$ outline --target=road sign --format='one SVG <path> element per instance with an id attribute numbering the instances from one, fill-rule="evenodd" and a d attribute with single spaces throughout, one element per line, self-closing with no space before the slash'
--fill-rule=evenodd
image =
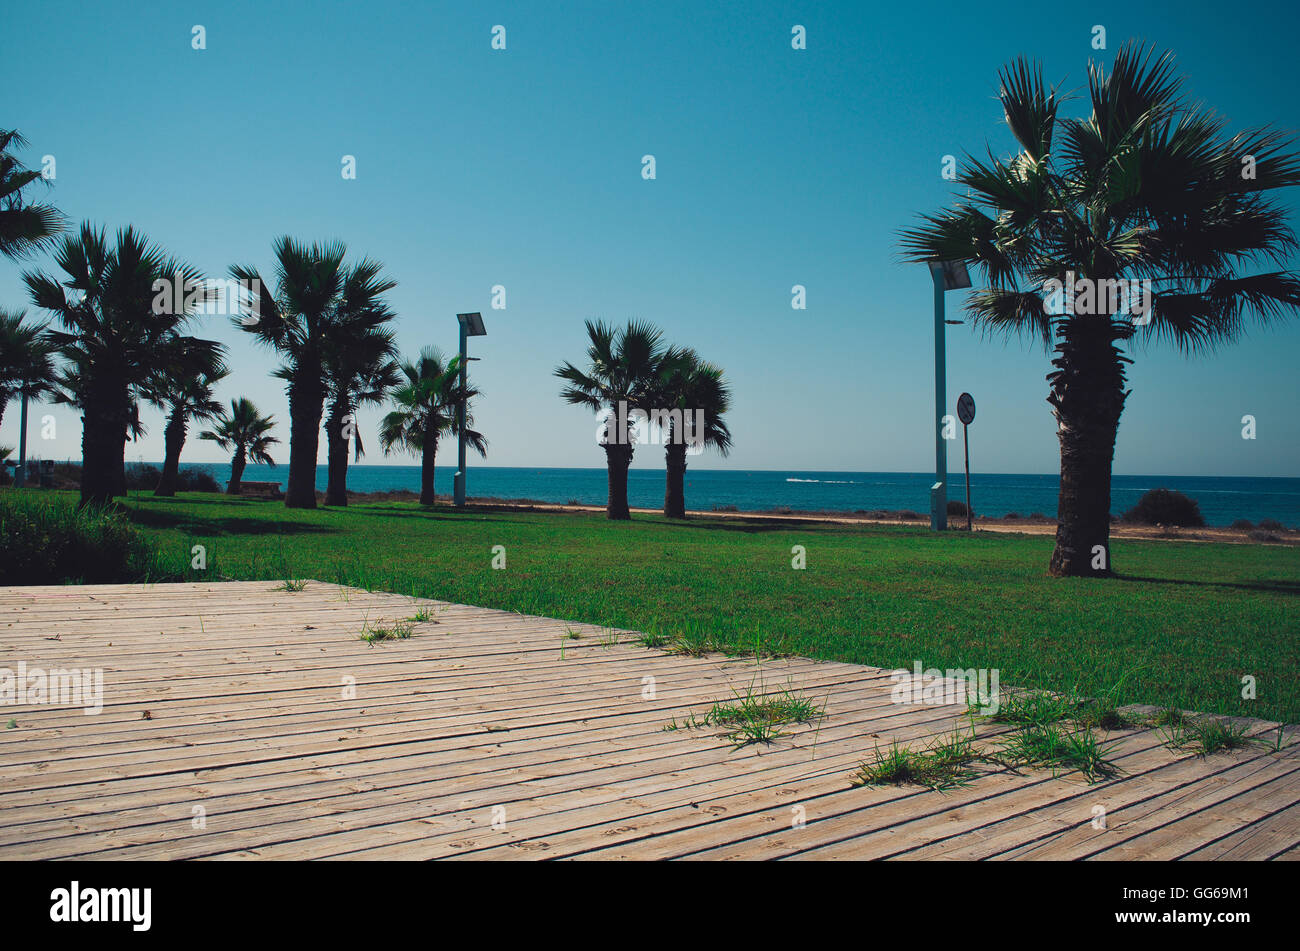
<path id="1" fill-rule="evenodd" d="M 965 425 L 968 425 L 973 422 L 976 412 L 975 402 L 972 396 L 968 393 L 963 392 L 958 399 L 957 408 L 959 420 Z"/>
<path id="2" fill-rule="evenodd" d="M 976 410 L 974 398 L 968 393 L 964 392 L 959 397 L 957 406 L 958 416 L 963 425 L 963 436 L 965 460 L 967 524 L 968 531 L 972 531 L 973 513 L 971 509 L 968 426 L 974 420 Z"/>

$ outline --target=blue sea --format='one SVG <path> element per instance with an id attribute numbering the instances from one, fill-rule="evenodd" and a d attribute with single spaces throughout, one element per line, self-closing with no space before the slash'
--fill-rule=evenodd
<path id="1" fill-rule="evenodd" d="M 799 511 L 911 510 L 927 514 L 933 473 L 915 473 L 711 470 L 690 468 L 686 472 L 687 509 L 711 510 L 716 506 L 734 506 L 741 511 L 761 511 L 784 507 Z M 1157 476 L 1116 475 L 1112 487 L 1112 510 L 1119 515 L 1149 489 L 1159 487 L 1177 490 L 1197 500 L 1208 525 L 1226 525 L 1237 519 L 1275 519 L 1289 526 L 1300 525 L 1300 478 Z M 602 468 L 524 468 L 476 467 L 469 470 L 468 496 L 603 505 L 606 499 L 606 471 Z M 1057 475 L 980 473 L 971 475 L 972 506 L 978 515 L 1056 515 L 1058 480 Z M 419 466 L 354 465 L 349 467 L 348 486 L 354 492 L 401 490 L 419 491 Z M 661 508 L 664 494 L 664 469 L 630 469 L 628 498 L 634 507 Z M 249 466 L 244 477 L 251 480 L 286 482 L 287 466 L 273 468 Z M 453 467 L 437 467 L 435 484 L 439 495 L 451 493 Z M 223 486 L 229 477 L 229 465 L 185 464 L 184 469 L 208 469 Z M 963 478 L 956 473 L 948 497 L 964 501 Z M 326 467 L 317 469 L 317 488 L 325 490 Z"/>

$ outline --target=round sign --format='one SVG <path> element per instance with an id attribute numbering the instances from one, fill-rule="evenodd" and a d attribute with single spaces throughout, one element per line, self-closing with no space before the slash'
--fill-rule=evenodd
<path id="1" fill-rule="evenodd" d="M 958 399 L 957 408 L 958 417 L 964 425 L 968 425 L 974 421 L 976 411 L 975 402 L 972 396 L 968 393 L 962 393 Z"/>

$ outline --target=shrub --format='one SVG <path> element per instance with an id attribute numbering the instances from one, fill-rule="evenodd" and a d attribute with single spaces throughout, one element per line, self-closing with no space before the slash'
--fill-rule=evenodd
<path id="1" fill-rule="evenodd" d="M 738 507 L 733 504 L 715 504 L 712 508 L 713 511 L 718 512 L 738 512 Z"/>
<path id="2" fill-rule="evenodd" d="M 1280 521 L 1269 518 L 1259 520 L 1258 528 L 1270 532 L 1284 531 L 1285 527 Z"/>
<path id="3" fill-rule="evenodd" d="M 147 579 L 156 574 L 157 552 L 119 512 L 111 509 L 78 509 L 72 499 L 24 490 L 0 491 L 0 584 L 120 583 Z"/>
<path id="4" fill-rule="evenodd" d="M 1236 519 L 1231 523 L 1230 528 L 1249 531 L 1254 529 L 1255 525 L 1248 519 Z"/>
<path id="5" fill-rule="evenodd" d="M 1014 520 L 1019 519 L 1022 517 L 1016 512 L 1010 512 L 1003 517 L 1008 520 Z"/>
<path id="6" fill-rule="evenodd" d="M 156 488 L 161 475 L 160 471 L 156 466 L 142 464 L 126 465 L 125 472 L 125 482 L 127 490 L 146 490 L 151 491 Z"/>
<path id="7" fill-rule="evenodd" d="M 181 470 L 179 474 L 179 481 L 178 490 L 183 491 L 218 493 L 223 490 L 209 468 L 202 468 Z"/>
<path id="8" fill-rule="evenodd" d="M 947 514 L 951 516 L 967 517 L 967 508 L 964 502 L 956 500 L 949 500 L 947 503 Z"/>
<path id="9" fill-rule="evenodd" d="M 1164 488 L 1156 488 L 1144 493 L 1135 506 L 1124 514 L 1122 521 L 1139 524 L 1190 527 L 1203 527 L 1205 523 L 1196 501 L 1178 492 Z"/>
<path id="10" fill-rule="evenodd" d="M 223 490 L 208 467 L 179 469 L 176 488 L 179 492 L 207 492 L 218 493 Z M 145 464 L 127 465 L 126 472 L 126 484 L 129 491 L 152 491 L 156 489 L 161 478 L 161 472 L 156 466 Z"/>

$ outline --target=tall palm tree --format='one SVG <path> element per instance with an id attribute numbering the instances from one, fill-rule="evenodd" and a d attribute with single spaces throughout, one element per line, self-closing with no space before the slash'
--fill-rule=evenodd
<path id="1" fill-rule="evenodd" d="M 434 476 L 438 442 L 444 436 L 459 436 L 458 408 L 463 398 L 467 405 L 465 434 L 467 444 L 481 456 L 486 456 L 487 441 L 483 434 L 472 429 L 473 415 L 467 410 L 469 402 L 481 393 L 468 382 L 463 390 L 460 384 L 460 356 L 447 359 L 436 347 L 425 347 L 417 361 L 404 363 L 400 370 L 405 380 L 391 391 L 390 398 L 397 408 L 387 414 L 381 422 L 380 444 L 386 454 L 395 447 L 421 456 L 421 482 L 420 505 L 435 505 Z"/>
<path id="2" fill-rule="evenodd" d="M 263 417 L 253 403 L 244 397 L 230 401 L 231 410 L 228 416 L 223 410 L 217 414 L 213 428 L 200 433 L 198 438 L 214 442 L 224 450 L 233 452 L 228 494 L 239 495 L 243 473 L 248 462 L 272 467 L 276 464 L 269 452 L 271 446 L 281 441 L 269 434 L 275 425 L 273 416 Z"/>
<path id="3" fill-rule="evenodd" d="M 111 246 L 102 230 L 85 223 L 77 235 L 63 237 L 54 255 L 64 279 L 30 272 L 23 275 L 33 304 L 53 313 L 63 329 L 47 331 L 68 363 L 61 377 L 65 390 L 61 400 L 80 407 L 83 416 L 81 504 L 105 504 L 115 495 L 124 493 L 125 444 L 133 428 L 138 427 L 138 398 L 154 370 L 159 355 L 190 320 L 195 310 L 211 299 L 205 291 L 175 305 L 157 306 L 156 283 L 177 281 L 203 284 L 199 272 L 165 253 L 130 226 L 119 231 Z"/>
<path id="4" fill-rule="evenodd" d="M 355 332 L 345 334 L 340 346 L 333 347 L 326 366 L 329 407 L 326 421 L 328 476 L 325 505 L 347 506 L 347 481 L 349 435 L 352 439 L 356 460 L 364 455 L 363 443 L 355 422 L 355 410 L 364 405 L 382 403 L 390 389 L 399 383 L 401 374 L 395 358 L 397 352 L 393 332 L 385 328 L 367 325 L 354 328 Z"/>
<path id="5" fill-rule="evenodd" d="M 167 422 L 164 432 L 165 453 L 162 471 L 154 495 L 160 497 L 174 497 L 179 479 L 179 462 L 190 420 L 213 420 L 221 411 L 221 406 L 212 398 L 215 384 L 230 374 L 222 358 L 226 348 L 214 342 L 187 337 L 178 337 L 169 344 L 160 356 L 157 371 L 144 387 L 146 399 L 166 412 Z"/>
<path id="6" fill-rule="evenodd" d="M 382 265 L 366 259 L 350 269 L 344 266 L 345 246 L 338 242 L 303 244 L 285 235 L 274 242 L 277 284 L 274 293 L 253 266 L 231 266 L 230 275 L 248 286 L 260 288 L 260 298 L 254 302 L 256 321 L 236 318 L 235 325 L 276 350 L 285 360 L 277 375 L 286 380 L 290 411 L 290 460 L 285 506 L 299 508 L 316 508 L 315 485 L 320 430 L 327 393 L 326 362 L 332 346 L 358 325 L 378 325 L 392 318 L 381 297 L 397 284 L 380 276 Z"/>
<path id="7" fill-rule="evenodd" d="M 53 205 L 29 202 L 24 193 L 41 175 L 40 170 L 29 170 L 10 154 L 10 149 L 25 147 L 28 142 L 15 130 L 0 130 L 0 254 L 13 259 L 21 259 L 39 250 L 64 228 L 65 218 Z"/>
<path id="8" fill-rule="evenodd" d="M 632 412 L 649 410 L 649 398 L 670 364 L 680 356 L 680 351 L 665 348 L 661 331 L 644 322 L 630 321 L 621 330 L 601 321 L 587 320 L 585 326 L 589 339 L 587 370 L 580 370 L 568 361 L 555 369 L 554 374 L 569 384 L 561 391 L 562 398 L 570 404 L 588 407 L 598 414 L 608 414 L 597 441 L 606 454 L 608 479 L 607 518 L 625 520 L 630 518 L 627 490 L 628 471 L 633 457 L 636 434 Z"/>
<path id="9" fill-rule="evenodd" d="M 1223 118 L 1184 98 L 1171 56 L 1130 43 L 1119 51 L 1109 74 L 1098 64 L 1089 64 L 1090 113 L 1085 119 L 1058 116 L 1066 99 L 1044 86 L 1040 67 L 1019 58 L 1000 73 L 1000 100 L 1020 152 L 1008 160 L 968 158 L 958 179 L 970 193 L 951 210 L 923 216 L 923 224 L 902 234 L 905 255 L 913 261 L 960 260 L 975 264 L 985 281 L 967 304 L 974 323 L 991 332 L 1026 334 L 1055 349 L 1048 400 L 1058 424 L 1061 463 L 1056 546 L 1048 567 L 1053 576 L 1104 575 L 1113 572 L 1109 543 L 1111 465 L 1119 422 L 1127 397 L 1125 364 L 1130 340 L 1169 341 L 1185 353 L 1207 352 L 1242 335 L 1249 317 L 1266 324 L 1300 308 L 1300 279 L 1286 268 L 1286 257 L 1298 246 L 1283 210 L 1266 192 L 1300 183 L 1300 164 L 1283 137 L 1265 128 L 1228 135 Z M 1125 306 L 1114 291 L 1117 280 L 1150 281 L 1149 306 Z M 1086 307 L 1060 291 L 1077 275 L 1081 300 L 1091 297 Z M 1274 268 L 1250 274 L 1256 264 Z"/>
<path id="10" fill-rule="evenodd" d="M 665 432 L 666 484 L 664 515 L 671 518 L 685 518 L 684 482 L 688 448 L 694 445 L 714 448 L 723 456 L 729 455 L 732 438 L 724 416 L 730 410 L 731 390 L 724 380 L 721 368 L 701 360 L 693 350 L 685 350 L 679 360 L 667 367 L 654 398 L 656 409 L 674 411 Z"/>

